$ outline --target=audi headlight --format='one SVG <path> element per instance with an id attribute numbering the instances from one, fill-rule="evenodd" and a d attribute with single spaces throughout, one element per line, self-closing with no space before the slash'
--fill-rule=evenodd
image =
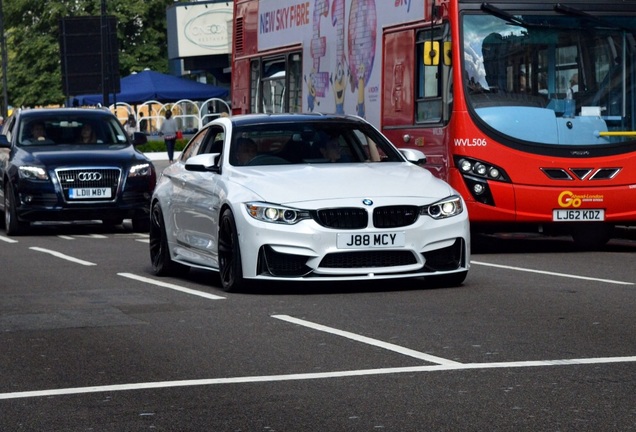
<path id="1" fill-rule="evenodd" d="M 129 177 L 147 176 L 151 175 L 151 169 L 150 164 L 146 163 L 134 165 L 130 168 L 129 173 Z"/>
<path id="2" fill-rule="evenodd" d="M 304 219 L 309 219 L 310 215 L 308 211 L 301 210 L 268 203 L 256 202 L 245 203 L 248 214 L 255 219 L 265 222 L 284 224 L 293 225 Z"/>
<path id="3" fill-rule="evenodd" d="M 452 196 L 438 202 L 421 208 L 420 215 L 427 215 L 438 220 L 455 216 L 463 212 L 463 204 L 461 198 L 458 196 Z"/>
<path id="4" fill-rule="evenodd" d="M 21 179 L 36 180 L 48 180 L 49 177 L 45 169 L 41 167 L 31 166 L 21 166 L 18 170 L 19 176 Z"/>

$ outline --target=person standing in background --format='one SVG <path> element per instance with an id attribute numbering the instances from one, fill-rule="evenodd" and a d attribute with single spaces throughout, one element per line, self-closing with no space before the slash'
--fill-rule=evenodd
<path id="1" fill-rule="evenodd" d="M 132 139 L 134 134 L 137 130 L 137 125 L 136 120 L 134 114 L 130 113 L 132 114 L 129 114 L 128 119 L 124 125 L 126 132 L 131 139 Z"/>
<path id="2" fill-rule="evenodd" d="M 144 114 L 140 112 L 139 117 L 140 121 L 139 122 L 139 131 L 145 134 L 149 133 L 148 132 L 148 123 L 147 119 L 144 118 Z"/>
<path id="3" fill-rule="evenodd" d="M 165 114 L 165 119 L 162 124 L 159 133 L 163 135 L 168 155 L 169 162 L 173 164 L 174 150 L 177 136 L 178 126 L 175 119 L 172 116 L 172 110 L 167 110 Z"/>

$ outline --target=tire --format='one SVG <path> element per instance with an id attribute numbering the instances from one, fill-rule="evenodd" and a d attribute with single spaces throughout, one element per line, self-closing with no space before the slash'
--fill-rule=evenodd
<path id="1" fill-rule="evenodd" d="M 150 228 L 150 218 L 151 217 L 147 216 L 145 217 L 137 218 L 133 218 L 132 221 L 132 227 L 134 232 L 138 232 L 145 233 L 149 232 Z"/>
<path id="2" fill-rule="evenodd" d="M 169 246 L 162 212 L 158 203 L 155 203 L 152 208 L 149 223 L 149 248 L 153 274 L 159 276 L 172 276 L 183 275 L 189 271 L 189 267 L 173 261 L 170 256 Z"/>
<path id="3" fill-rule="evenodd" d="M 614 230 L 614 226 L 609 224 L 601 223 L 583 223 L 572 227 L 572 237 L 575 244 L 578 248 L 585 250 L 594 250 L 601 249 L 612 237 Z"/>
<path id="4" fill-rule="evenodd" d="M 6 234 L 9 236 L 18 236 L 24 234 L 28 229 L 31 223 L 27 222 L 23 222 L 18 219 L 16 211 L 16 207 L 15 196 L 11 187 L 7 186 L 4 193 L 4 221 Z"/>
<path id="5" fill-rule="evenodd" d="M 241 256 L 235 220 L 231 209 L 226 209 L 222 214 L 219 225 L 218 251 L 219 265 L 219 274 L 222 287 L 225 292 L 236 292 L 246 288 L 247 283 L 243 278 Z"/>

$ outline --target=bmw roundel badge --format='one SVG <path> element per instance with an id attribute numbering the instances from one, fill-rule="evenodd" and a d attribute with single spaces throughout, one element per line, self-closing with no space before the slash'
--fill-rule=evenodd
<path id="1" fill-rule="evenodd" d="M 364 205 L 369 206 L 373 205 L 373 201 L 369 199 L 363 199 L 362 202 Z"/>

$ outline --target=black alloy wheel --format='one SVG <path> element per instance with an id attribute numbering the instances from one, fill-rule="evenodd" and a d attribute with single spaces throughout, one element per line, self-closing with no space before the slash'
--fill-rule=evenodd
<path id="1" fill-rule="evenodd" d="M 167 236 L 161 207 L 158 203 L 154 203 L 151 211 L 149 233 L 149 249 L 153 273 L 159 276 L 182 275 L 188 272 L 189 267 L 171 260 L 169 249 Z"/>
<path id="2" fill-rule="evenodd" d="M 219 227 L 218 249 L 219 265 L 219 272 L 222 288 L 227 292 L 235 292 L 240 290 L 246 288 L 246 282 L 243 278 L 241 257 L 237 230 L 235 220 L 231 209 L 226 209 L 222 214 Z"/>

